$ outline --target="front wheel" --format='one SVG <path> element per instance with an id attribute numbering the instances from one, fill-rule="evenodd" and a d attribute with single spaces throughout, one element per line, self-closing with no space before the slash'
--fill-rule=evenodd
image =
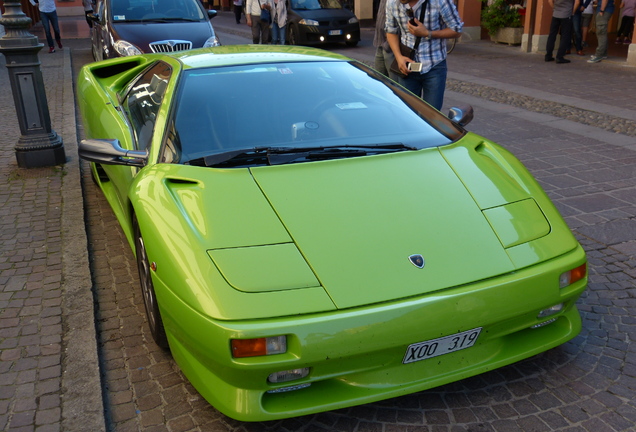
<path id="1" fill-rule="evenodd" d="M 345 44 L 349 47 L 355 47 L 357 46 L 359 41 L 355 40 L 351 41 L 346 41 Z"/>
<path id="2" fill-rule="evenodd" d="M 144 242 L 140 230 L 137 218 L 133 215 L 133 225 L 137 265 L 139 274 L 141 288 L 149 327 L 154 340 L 157 345 L 164 349 L 168 349 L 168 342 L 165 330 L 159 310 L 151 275 L 151 270 Z"/>

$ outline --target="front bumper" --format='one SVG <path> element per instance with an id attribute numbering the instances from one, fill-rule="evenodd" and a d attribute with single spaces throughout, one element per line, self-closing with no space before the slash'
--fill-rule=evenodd
<path id="1" fill-rule="evenodd" d="M 334 312 L 261 320 L 234 322 L 215 321 L 196 313 L 157 280 L 155 285 L 173 356 L 185 374 L 202 396 L 224 414 L 242 421 L 264 421 L 297 416 L 362 404 L 423 390 L 459 380 L 518 361 L 562 344 L 577 335 L 582 327 L 575 301 L 586 287 L 586 278 L 563 289 L 558 289 L 558 278 L 561 273 L 585 262 L 585 254 L 580 247 L 556 259 L 503 276 L 415 298 Z M 455 334 L 478 327 L 483 329 L 474 347 L 430 359 L 407 364 L 401 364 L 409 344 Z M 288 348 L 286 354 L 238 359 L 231 358 L 230 339 L 265 337 L 287 334 Z M 280 384 L 269 384 L 266 379 L 270 373 L 305 367 L 311 368 L 307 378 Z M 536 319 L 539 311 L 559 303 L 565 304 L 554 323 L 535 329 L 529 328 L 545 320 Z M 267 394 L 268 390 L 310 383 L 310 387 L 288 392 Z"/>
<path id="2" fill-rule="evenodd" d="M 316 45 L 326 43 L 335 43 L 356 42 L 360 41 L 360 30 L 359 25 L 350 24 L 342 27 L 322 26 L 318 26 L 298 25 L 298 43 L 306 45 Z"/>

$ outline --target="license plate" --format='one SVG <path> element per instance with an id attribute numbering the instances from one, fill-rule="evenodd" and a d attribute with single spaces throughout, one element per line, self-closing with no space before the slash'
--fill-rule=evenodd
<path id="1" fill-rule="evenodd" d="M 340 35 L 342 34 L 342 30 L 330 30 L 329 33 L 329 35 L 333 35 L 332 36 L 336 35 Z"/>
<path id="2" fill-rule="evenodd" d="M 480 333 L 482 328 L 477 328 L 456 334 L 431 340 L 415 343 L 408 346 L 402 364 L 406 364 L 431 358 L 454 352 L 468 348 L 474 345 Z"/>

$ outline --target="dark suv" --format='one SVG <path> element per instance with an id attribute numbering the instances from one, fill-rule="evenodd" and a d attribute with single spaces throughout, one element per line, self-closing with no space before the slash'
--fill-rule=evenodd
<path id="1" fill-rule="evenodd" d="M 91 39 L 93 56 L 95 60 L 146 53 L 180 51 L 195 48 L 216 46 L 221 45 L 209 20 L 218 14 L 214 9 L 206 11 L 198 0 L 98 0 L 96 12 L 88 16 L 94 21 Z"/>

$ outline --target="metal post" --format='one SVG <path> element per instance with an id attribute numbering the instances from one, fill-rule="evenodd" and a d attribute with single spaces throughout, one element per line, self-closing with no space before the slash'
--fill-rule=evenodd
<path id="1" fill-rule="evenodd" d="M 0 40 L 0 53 L 4 54 L 8 71 L 21 134 L 15 149 L 18 166 L 24 168 L 30 168 L 59 165 L 66 162 L 62 138 L 51 128 L 51 124 L 48 105 L 38 55 L 43 46 L 36 37 L 28 32 L 32 20 L 23 13 L 20 2 L 13 0 L 4 1 L 5 12 L 0 20 L 0 24 L 4 25 L 6 34 Z"/>

